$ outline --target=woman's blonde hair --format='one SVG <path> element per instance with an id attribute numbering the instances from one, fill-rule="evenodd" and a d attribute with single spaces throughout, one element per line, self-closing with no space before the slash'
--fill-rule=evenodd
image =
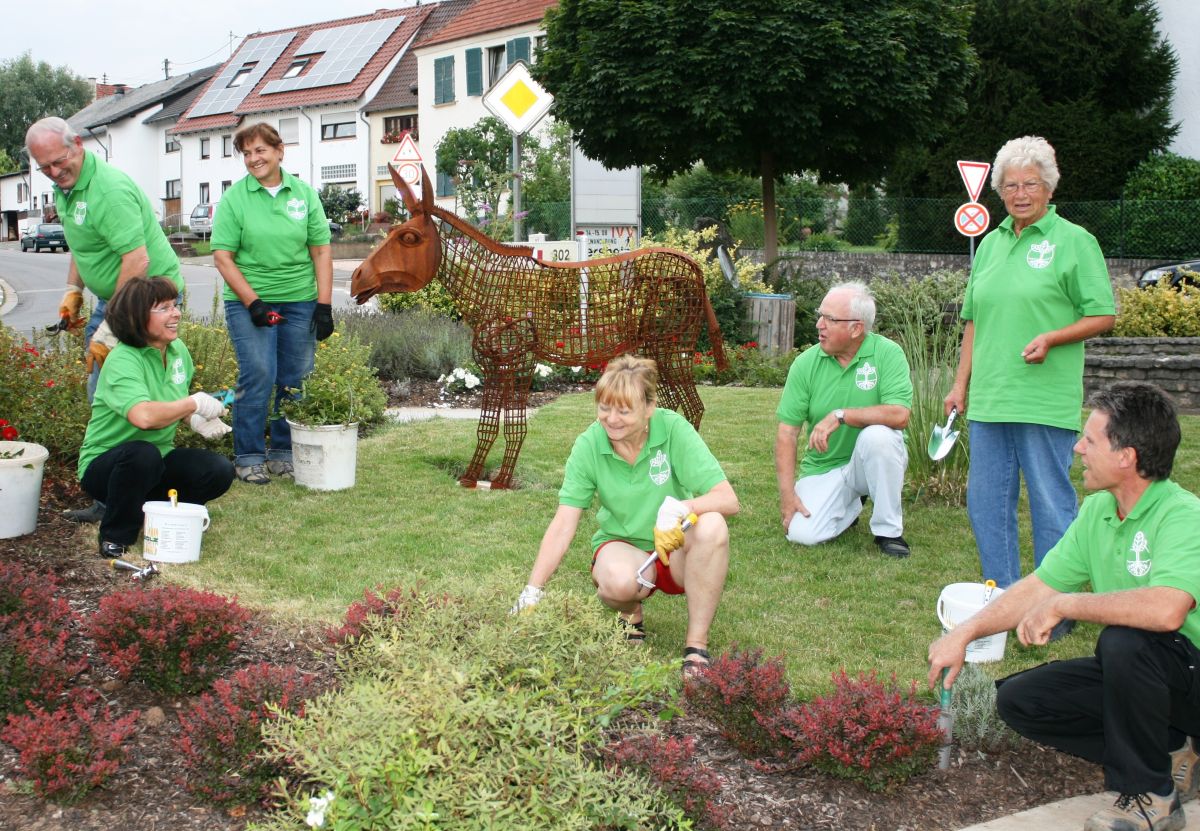
<path id="1" fill-rule="evenodd" d="M 631 408 L 638 400 L 652 407 L 656 400 L 658 374 L 656 362 L 652 359 L 639 357 L 632 354 L 626 354 L 610 360 L 595 387 L 595 396 L 597 404 Z"/>

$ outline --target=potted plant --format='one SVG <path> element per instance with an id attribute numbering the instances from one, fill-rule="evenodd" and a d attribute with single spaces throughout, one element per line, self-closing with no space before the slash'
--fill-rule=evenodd
<path id="1" fill-rule="evenodd" d="M 294 477 L 297 484 L 320 490 L 338 490 L 353 487 L 355 478 L 358 425 L 380 421 L 386 404 L 386 397 L 369 362 L 370 347 L 352 336 L 346 336 L 340 326 L 329 338 L 317 345 L 313 371 L 305 378 L 299 390 L 292 390 L 296 397 L 282 402 L 282 411 L 291 427 L 293 450 Z"/>
<path id="2" fill-rule="evenodd" d="M 36 527 L 44 465 L 49 454 L 48 449 L 39 444 L 19 441 L 19 430 L 5 419 L 0 419 L 0 505 L 5 506 L 0 512 L 0 540 L 32 533 Z"/>

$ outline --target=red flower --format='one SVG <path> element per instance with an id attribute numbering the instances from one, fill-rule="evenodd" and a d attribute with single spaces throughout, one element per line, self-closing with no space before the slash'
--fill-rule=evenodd
<path id="1" fill-rule="evenodd" d="M 52 379 L 46 381 L 45 386 L 49 388 L 51 388 L 55 386 L 55 381 Z"/>
<path id="2" fill-rule="evenodd" d="M 19 435 L 18 430 L 14 427 L 6 424 L 3 428 L 0 428 L 0 437 L 6 441 L 15 441 Z"/>
<path id="3" fill-rule="evenodd" d="M 758 348 L 758 343 L 755 341 L 750 341 L 745 344 L 745 348 L 750 349 L 754 349 Z"/>
<path id="4" fill-rule="evenodd" d="M 556 347 L 559 348 L 563 348 L 564 346 L 564 342 L 562 341 L 556 341 Z"/>

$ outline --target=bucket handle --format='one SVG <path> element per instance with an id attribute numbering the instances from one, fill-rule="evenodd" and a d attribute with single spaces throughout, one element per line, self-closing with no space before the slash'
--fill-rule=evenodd
<path id="1" fill-rule="evenodd" d="M 936 608 L 938 618 L 943 627 L 947 631 L 953 629 L 955 624 L 947 620 L 944 609 L 945 607 L 945 601 L 943 596 L 939 596 Z"/>
<path id="2" fill-rule="evenodd" d="M 210 525 L 211 520 L 208 512 L 205 507 L 202 519 L 202 524 L 201 531 L 202 533 L 207 530 Z"/>

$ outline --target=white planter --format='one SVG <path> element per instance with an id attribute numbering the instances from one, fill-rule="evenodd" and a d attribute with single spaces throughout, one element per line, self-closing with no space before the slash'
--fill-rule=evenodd
<path id="1" fill-rule="evenodd" d="M 12 538 L 31 533 L 36 529 L 44 464 L 49 454 L 46 448 L 35 443 L 15 441 L 0 441 L 0 457 L 19 452 L 18 456 L 11 458 L 0 458 L 0 531 L 0 539 Z"/>
<path id="2" fill-rule="evenodd" d="M 287 420 L 291 428 L 294 478 L 297 484 L 316 490 L 339 490 L 351 488 L 355 483 L 358 424 L 312 426 L 300 424 Z"/>

